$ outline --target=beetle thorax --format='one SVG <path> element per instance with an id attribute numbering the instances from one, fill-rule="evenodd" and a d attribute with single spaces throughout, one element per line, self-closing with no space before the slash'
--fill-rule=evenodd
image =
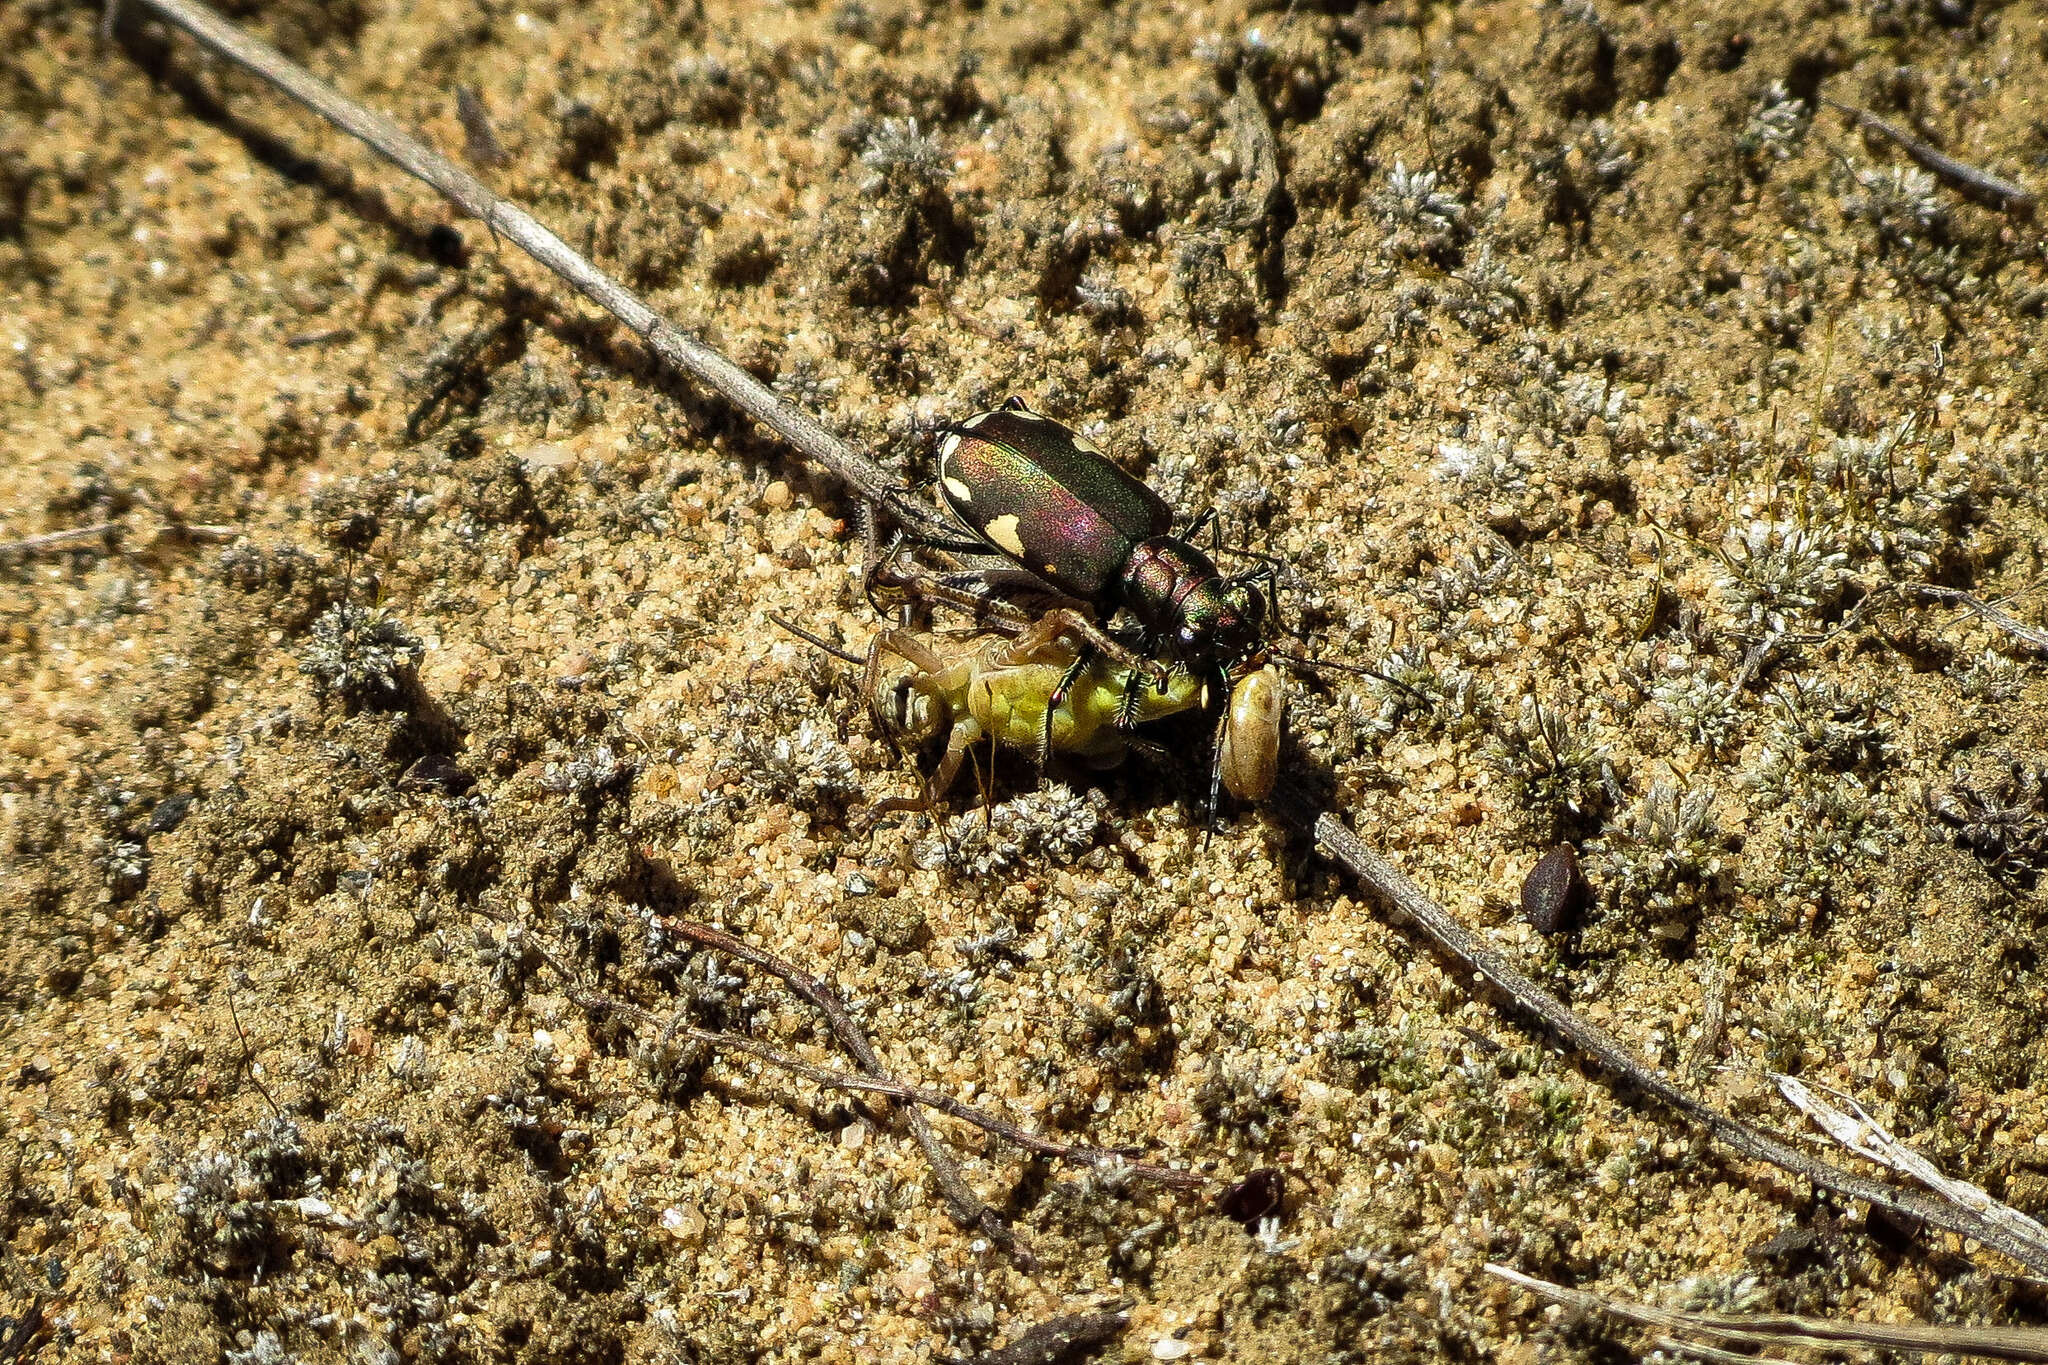
<path id="1" fill-rule="evenodd" d="M 1234 660 L 1250 650 L 1258 635 L 1258 613 L 1249 594 L 1234 591 L 1208 556 L 1187 541 L 1172 537 L 1157 537 L 1140 543 L 1132 554 L 1122 582 L 1123 604 L 1155 642 L 1168 644 L 1190 663 Z"/>

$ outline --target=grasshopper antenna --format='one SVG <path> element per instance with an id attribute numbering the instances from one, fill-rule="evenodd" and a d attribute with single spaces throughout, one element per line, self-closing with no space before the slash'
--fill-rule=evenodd
<path id="1" fill-rule="evenodd" d="M 866 659 L 830 642 L 771 611 L 767 614 L 770 621 L 785 631 L 807 642 L 832 656 L 850 664 L 865 665 Z"/>

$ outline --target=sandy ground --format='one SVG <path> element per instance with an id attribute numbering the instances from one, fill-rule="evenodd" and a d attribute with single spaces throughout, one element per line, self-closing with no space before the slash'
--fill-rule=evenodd
<path id="1" fill-rule="evenodd" d="M 1130 1305 L 1107 1359 L 1603 1361 L 1646 1341 L 1563 1315 L 1482 1275 L 1485 1261 L 1661 1303 L 1939 1322 L 2039 1322 L 2043 1291 L 1957 1243 L 1843 1208 L 1627 1099 L 1529 1035 L 1256 809 L 1201 833 L 1202 726 L 1166 730 L 1168 758 L 1034 792 L 1029 762 L 1004 756 L 988 818 L 965 781 L 936 821 L 859 818 L 919 775 L 871 731 L 852 670 L 777 630 L 771 610 L 858 647 L 873 631 L 850 502 L 719 402 L 652 370 L 631 337 L 356 147 L 146 24 L 101 42 L 91 7 L 18 0 L 0 13 L 0 542 L 101 526 L 69 544 L 0 551 L 0 1235 L 0 1356 L 46 1361 L 824 1361 L 969 1359 L 1058 1314 Z M 2043 671 L 2022 638 L 1904 585 L 1935 583 L 2040 613 L 2046 263 L 2038 224 L 1970 200 L 1816 99 L 1860 105 L 1998 174 L 2048 187 L 2048 29 L 2040 6 L 1906 1 L 1781 5 L 743 4 L 282 3 L 237 16 L 348 91 L 418 128 L 910 482 L 930 478 L 930 425 L 1020 394 L 1288 568 L 1281 607 L 1313 651 L 1397 673 L 1410 692 L 1335 673 L 1296 684 L 1287 760 L 1461 918 L 1588 1015 L 1728 1110 L 1791 1131 L 1769 1070 L 1848 1091 L 1942 1166 L 2037 1215 L 2048 1210 Z M 894 1073 L 1025 1124 L 1215 1177 L 1188 1193 L 1038 1159 L 939 1120 L 1014 1247 L 951 1219 L 919 1150 L 884 1107 L 680 1046 L 571 998 L 572 985 L 842 1066 L 817 1016 L 773 980 L 677 938 L 674 915 L 720 925 L 836 983 Z M 1560 840 L 1577 847 L 1592 893 L 1559 933 L 1539 933 L 1516 909 L 1524 875 Z M 1278 1218 L 1247 1228 L 1215 1210 L 1212 1192 L 1260 1167 L 1286 1174 Z"/>

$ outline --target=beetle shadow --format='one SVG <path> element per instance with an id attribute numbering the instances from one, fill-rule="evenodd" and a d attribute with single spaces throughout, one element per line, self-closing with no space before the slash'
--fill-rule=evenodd
<path id="1" fill-rule="evenodd" d="M 1188 812 L 1190 828 L 1198 833 L 1201 845 L 1246 817 L 1259 815 L 1266 802 L 1242 802 L 1220 789 L 1213 810 L 1210 806 L 1216 722 L 1204 712 L 1189 712 L 1159 721 L 1147 729 L 1153 743 L 1134 751 L 1132 761 L 1112 774 L 1091 774 L 1111 797 L 1111 816 L 1120 821 L 1133 820 L 1158 807 L 1162 800 L 1179 800 Z M 1280 790 L 1266 800 L 1314 801 L 1319 809 L 1329 809 L 1335 793 L 1335 776 L 1329 765 L 1306 749 L 1291 730 L 1283 729 L 1280 750 Z M 1313 837 L 1276 813 L 1257 822 L 1281 866 L 1293 868 L 1313 861 Z"/>

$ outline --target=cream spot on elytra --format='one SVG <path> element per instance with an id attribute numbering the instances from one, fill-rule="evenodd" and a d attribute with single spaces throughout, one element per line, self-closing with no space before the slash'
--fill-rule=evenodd
<path id="1" fill-rule="evenodd" d="M 1015 556 L 1022 557 L 1025 551 L 1018 531 L 1019 519 L 1014 513 L 993 518 L 984 528 L 984 533 L 993 544 Z"/>

